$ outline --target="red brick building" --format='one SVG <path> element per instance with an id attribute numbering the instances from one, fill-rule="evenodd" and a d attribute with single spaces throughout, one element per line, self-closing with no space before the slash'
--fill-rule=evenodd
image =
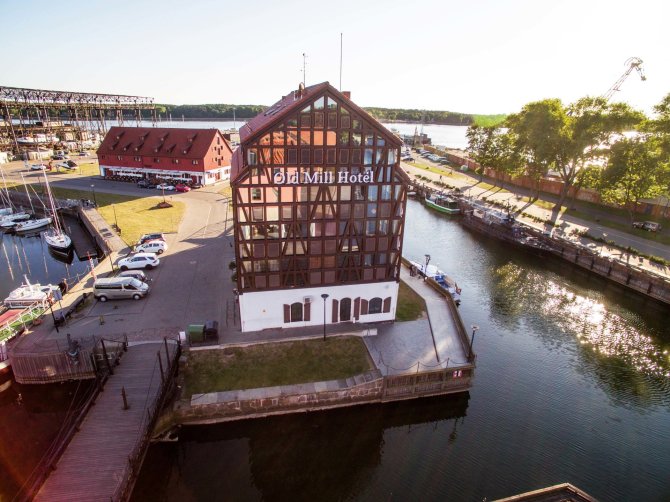
<path id="1" fill-rule="evenodd" d="M 149 128 L 145 127 L 112 127 L 107 134 L 97 151 L 101 174 L 104 178 L 128 181 L 137 181 L 147 179 L 158 182 L 211 184 L 229 178 L 232 154 L 231 147 L 218 129 Z"/>

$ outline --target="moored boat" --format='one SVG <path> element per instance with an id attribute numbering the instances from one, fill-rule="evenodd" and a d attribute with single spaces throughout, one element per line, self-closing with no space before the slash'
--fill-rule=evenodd
<path id="1" fill-rule="evenodd" d="M 47 285 L 35 284 L 31 284 L 26 280 L 24 284 L 14 290 L 4 299 L 3 304 L 9 308 L 19 308 L 32 306 L 36 303 L 47 306 L 54 300 L 54 291 L 59 291 L 58 285 L 48 284 Z"/>
<path id="2" fill-rule="evenodd" d="M 27 220 L 31 217 L 31 213 L 22 212 L 18 213 L 14 213 L 0 217 L 0 227 L 5 228 L 11 228 L 18 224 L 19 222 Z"/>
<path id="3" fill-rule="evenodd" d="M 50 187 L 46 173 L 44 176 L 48 199 L 53 219 L 54 226 L 49 231 L 45 233 L 44 238 L 49 248 L 57 252 L 65 253 L 72 247 L 72 240 L 63 230 L 60 219 L 57 213 L 56 205 Z"/>
<path id="4" fill-rule="evenodd" d="M 20 232 L 24 232 L 41 228 L 48 226 L 52 221 L 52 217 L 46 217 L 44 218 L 40 218 L 29 220 L 23 222 L 17 223 L 14 227 L 15 231 Z"/>
<path id="5" fill-rule="evenodd" d="M 429 207 L 445 214 L 459 214 L 460 212 L 458 201 L 450 196 L 443 194 L 432 194 L 425 197 L 425 204 Z"/>
<path id="6" fill-rule="evenodd" d="M 456 282 L 436 266 L 419 262 L 410 260 L 410 264 L 421 276 L 425 276 L 432 279 L 453 298 L 455 304 L 460 306 L 461 300 L 461 288 L 459 288 Z"/>

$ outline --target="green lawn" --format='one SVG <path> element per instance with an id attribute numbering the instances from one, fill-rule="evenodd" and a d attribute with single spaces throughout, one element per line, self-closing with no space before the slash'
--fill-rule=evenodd
<path id="1" fill-rule="evenodd" d="M 397 307 L 396 310 L 396 321 L 407 321 L 416 320 L 422 317 L 422 314 L 427 310 L 423 298 L 419 295 L 402 281 L 401 280 L 399 290 Z"/>
<path id="2" fill-rule="evenodd" d="M 360 337 L 330 337 L 324 343 L 322 339 L 265 344 L 243 347 L 188 352 L 188 361 L 184 375 L 184 398 L 193 394 L 232 390 L 268 387 L 347 378 L 364 372 L 373 368 L 366 347 Z"/>
<path id="3" fill-rule="evenodd" d="M 95 192 L 95 200 L 98 205 L 98 210 L 101 215 L 110 226 L 117 224 L 121 231 L 121 237 L 129 245 L 135 244 L 142 233 L 156 232 L 173 233 L 177 231 L 185 210 L 185 203 L 171 200 L 170 196 L 165 197 L 167 201 L 171 203 L 173 207 L 157 210 L 156 205 L 163 200 L 162 196 L 142 197 Z M 88 190 L 78 190 L 53 187 L 52 191 L 55 197 L 61 199 L 93 199 L 93 193 Z M 41 187 L 35 186 L 39 194 Z"/>
<path id="4" fill-rule="evenodd" d="M 142 234 L 156 232 L 173 233 L 177 231 L 185 210 L 185 203 L 176 201 L 170 201 L 172 207 L 159 209 L 155 206 L 162 201 L 162 197 L 149 197 L 139 198 L 117 202 L 102 202 L 98 196 L 98 210 L 102 217 L 111 225 L 116 222 L 121 230 L 120 235 L 125 242 L 130 245 L 135 244 Z"/>

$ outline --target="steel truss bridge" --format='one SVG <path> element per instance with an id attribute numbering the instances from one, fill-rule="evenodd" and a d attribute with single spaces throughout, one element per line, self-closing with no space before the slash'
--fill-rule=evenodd
<path id="1" fill-rule="evenodd" d="M 0 125 L 0 149 L 4 147 L 13 149 L 17 153 L 26 147 L 17 140 L 24 137 L 34 138 L 34 134 L 44 134 L 48 145 L 57 133 L 64 134 L 80 144 L 93 133 L 105 134 L 108 129 L 108 121 L 113 121 L 119 125 L 135 121 L 138 127 L 143 119 L 149 121 L 156 126 L 156 113 L 153 98 L 136 96 L 31 89 L 0 86 L 0 111 L 2 118 Z"/>

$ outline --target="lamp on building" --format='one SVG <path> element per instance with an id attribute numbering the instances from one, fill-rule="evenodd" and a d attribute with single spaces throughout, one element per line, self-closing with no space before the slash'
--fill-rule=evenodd
<path id="1" fill-rule="evenodd" d="M 428 266 L 431 259 L 431 256 L 428 254 L 426 254 L 425 257 L 424 280 L 425 281 L 428 275 Z"/>
<path id="2" fill-rule="evenodd" d="M 329 296 L 330 295 L 323 293 L 325 294 L 321 294 L 321 296 L 323 300 L 323 337 L 324 343 L 326 340 L 326 300 Z"/>
<path id="3" fill-rule="evenodd" d="M 89 186 L 91 187 L 93 199 L 95 207 L 97 207 L 97 202 L 95 190 L 95 186 L 96 185 L 92 184 Z"/>
<path id="4" fill-rule="evenodd" d="M 471 325 L 472 331 L 471 343 L 470 343 L 468 360 L 471 360 L 473 356 L 473 346 L 475 335 L 479 328 L 479 327 L 480 326 L 472 324 L 474 325 Z"/>

